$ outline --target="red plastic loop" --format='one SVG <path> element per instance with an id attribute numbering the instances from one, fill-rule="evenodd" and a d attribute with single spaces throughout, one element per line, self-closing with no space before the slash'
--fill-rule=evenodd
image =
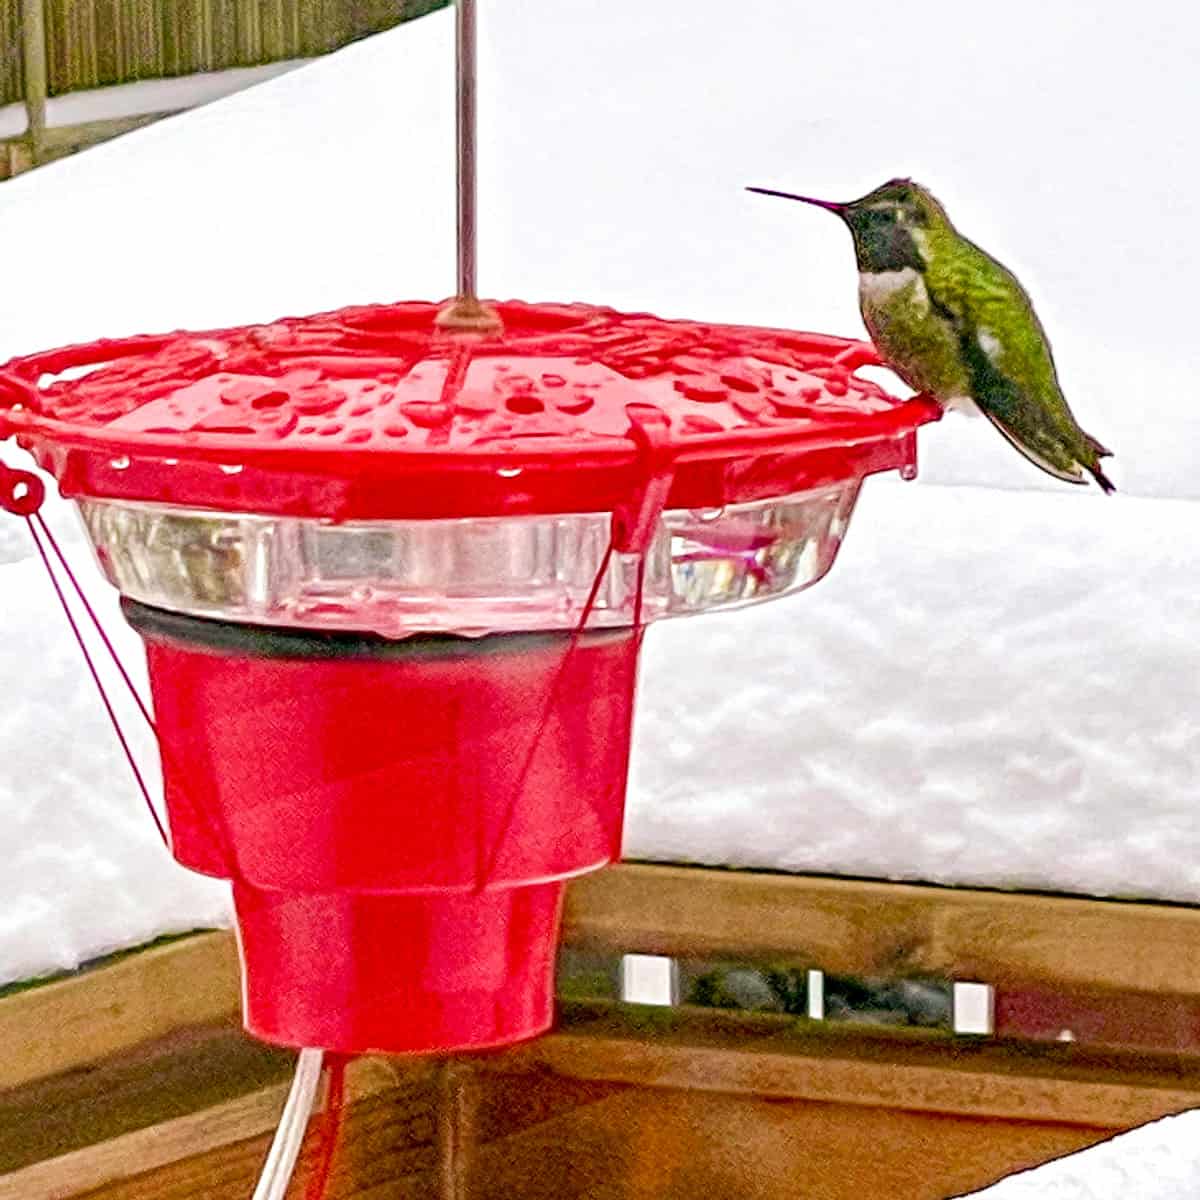
<path id="1" fill-rule="evenodd" d="M 17 407 L 36 408 L 37 390 L 35 385 L 19 375 L 6 371 L 0 370 L 0 410 Z"/>
<path id="2" fill-rule="evenodd" d="M 33 473 L 14 469 L 0 463 L 0 507 L 17 516 L 28 517 L 39 511 L 45 499 L 45 486 L 41 479 Z"/>
<path id="3" fill-rule="evenodd" d="M 643 404 L 628 404 L 626 410 L 631 424 L 627 435 L 638 445 L 641 468 L 644 474 L 629 502 L 614 510 L 612 525 L 613 548 L 620 553 L 646 553 L 656 531 L 658 520 L 666 504 L 674 477 L 675 452 L 672 444 L 670 422 L 667 416 L 655 406 Z"/>

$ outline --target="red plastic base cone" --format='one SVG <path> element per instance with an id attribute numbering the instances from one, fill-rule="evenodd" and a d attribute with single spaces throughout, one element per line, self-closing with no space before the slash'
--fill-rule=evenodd
<path id="1" fill-rule="evenodd" d="M 235 886 L 244 979 L 244 1017 L 247 1030 L 265 1041 L 345 1052 L 380 1051 L 394 1053 L 477 1049 L 525 1040 L 548 1030 L 553 1018 L 555 960 L 563 884 L 556 882 L 475 894 L 420 896 L 414 895 L 288 894 Z"/>
<path id="2" fill-rule="evenodd" d="M 246 1028 L 269 1041 L 347 1052 L 437 1052 L 495 1045 L 534 1036 L 550 1024 L 562 880 L 605 865 L 619 854 L 639 636 L 628 629 L 571 638 L 562 634 L 413 639 L 406 642 L 270 631 L 166 614 L 126 602 L 126 614 L 146 641 L 174 852 L 184 866 L 233 880 L 242 945 Z"/>

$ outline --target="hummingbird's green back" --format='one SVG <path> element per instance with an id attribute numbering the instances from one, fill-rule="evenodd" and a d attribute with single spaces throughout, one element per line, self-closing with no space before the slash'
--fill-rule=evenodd
<path id="1" fill-rule="evenodd" d="M 997 427 L 1045 469 L 1077 479 L 1079 466 L 1095 465 L 1100 447 L 1078 426 L 1060 389 L 1049 340 L 1028 296 L 1012 272 L 943 221 L 930 225 L 925 238 L 927 249 L 925 281 L 934 310 L 943 314 L 957 341 L 970 396 Z"/>

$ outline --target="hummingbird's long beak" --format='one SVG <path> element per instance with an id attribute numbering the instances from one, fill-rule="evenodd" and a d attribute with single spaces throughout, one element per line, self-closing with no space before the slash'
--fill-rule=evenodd
<path id="1" fill-rule="evenodd" d="M 845 204 L 827 201 L 771 189 L 751 186 L 745 190 L 755 193 L 793 200 L 816 206 L 839 215 L 847 208 Z"/>

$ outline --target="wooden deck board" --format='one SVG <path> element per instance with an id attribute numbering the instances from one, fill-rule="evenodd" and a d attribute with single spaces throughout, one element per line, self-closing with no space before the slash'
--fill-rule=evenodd
<path id="1" fill-rule="evenodd" d="M 570 944 L 664 954 L 803 954 L 824 970 L 866 975 L 919 971 L 993 983 L 1046 983 L 1137 992 L 1200 995 L 1200 909 L 1181 905 L 1126 902 L 754 872 L 635 864 L 623 864 L 574 882 L 569 890 L 564 937 Z"/>
<path id="2" fill-rule="evenodd" d="M 527 1046 L 467 1059 L 481 1097 L 476 1127 L 479 1135 L 469 1194 L 477 1200 L 506 1196 L 641 1200 L 695 1197 L 778 1200 L 805 1194 L 840 1199 L 935 1200 L 1103 1139 L 1120 1129 L 1200 1103 L 1200 1072 L 1091 1058 L 1065 1046 L 1049 1061 L 1003 1045 L 979 1045 L 970 1053 L 950 1054 L 944 1038 L 785 1034 L 755 1036 L 738 1017 L 681 1013 L 669 1028 L 652 1031 L 634 1014 L 597 1007 L 568 1012 L 561 1030 Z M 282 1081 L 28 1165 L 0 1179 L 0 1200 L 179 1200 L 201 1194 L 222 1200 L 248 1195 L 284 1098 Z M 346 1124 L 329 1200 L 435 1195 L 436 1135 L 434 1067 L 420 1060 L 366 1059 L 351 1067 Z M 116 1059 L 86 1074 L 74 1073 L 75 1084 L 92 1099 L 130 1066 Z M 59 1080 L 60 1102 L 72 1084 Z M 32 1096 L 45 1082 L 21 1089 Z M 214 1030 L 213 1045 L 230 1034 Z"/>
<path id="3" fill-rule="evenodd" d="M 470 1195 L 637 1200 L 787 1198 L 938 1200 L 1172 1112 L 1200 1105 L 1200 1057 L 1162 1052 L 1103 1053 L 1079 1044 L 1044 1046 L 717 1011 L 569 1003 L 557 1032 L 528 1045 L 467 1060 L 479 1091 L 478 1148 Z M 237 1030 L 238 976 L 234 939 L 227 932 L 196 935 L 0 999 L 0 1173 L 0 1200 L 178 1200 L 197 1195 L 226 1200 L 249 1195 L 283 1099 L 290 1056 L 253 1044 Z M 864 975 L 921 970 L 955 977 L 1090 988 L 1098 995 L 1200 996 L 1194 943 L 1200 928 L 1193 909 L 733 872 L 624 865 L 571 886 L 565 939 L 582 948 L 680 955 L 774 956 Z M 329 1200 L 379 1200 L 437 1194 L 434 1067 L 422 1060 L 364 1059 L 351 1065 L 346 1130 Z"/>
<path id="4" fill-rule="evenodd" d="M 22 991 L 0 1000 L 0 1090 L 81 1067 L 144 1042 L 163 1038 L 178 1030 L 235 1018 L 239 1012 L 240 990 L 236 945 L 231 933 L 200 934 L 128 956 L 112 964 Z"/>
<path id="5" fill-rule="evenodd" d="M 923 971 L 963 979 L 1159 995 L 1200 996 L 1200 910 L 1179 906 L 1114 902 L 743 872 L 622 864 L 571 884 L 563 939 L 569 944 L 621 953 L 784 955 L 830 970 L 865 975 Z M 239 1001 L 237 954 L 231 933 L 201 934 L 131 956 L 113 966 L 46 985 L 0 1000 L 0 1089 L 67 1070 L 179 1029 L 236 1017 Z"/>

